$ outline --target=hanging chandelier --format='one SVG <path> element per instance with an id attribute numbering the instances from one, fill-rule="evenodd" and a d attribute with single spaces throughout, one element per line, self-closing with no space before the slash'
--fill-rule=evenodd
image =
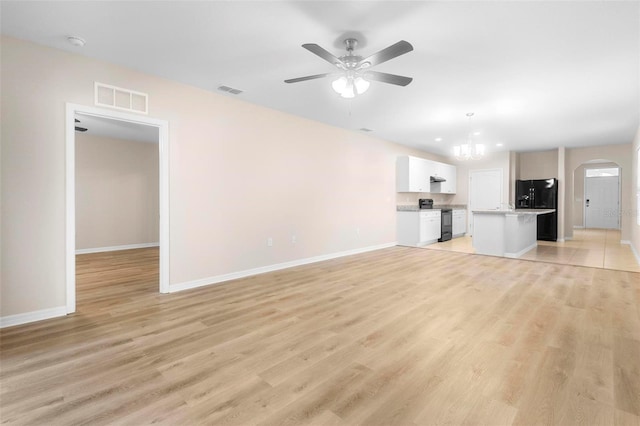
<path id="1" fill-rule="evenodd" d="M 483 144 L 475 143 L 472 142 L 472 134 L 471 119 L 475 113 L 471 113 L 473 112 L 465 114 L 468 118 L 469 131 L 467 137 L 467 141 L 465 144 L 457 145 L 453 147 L 454 153 L 455 158 L 461 161 L 481 159 L 485 153 L 485 148 Z"/>

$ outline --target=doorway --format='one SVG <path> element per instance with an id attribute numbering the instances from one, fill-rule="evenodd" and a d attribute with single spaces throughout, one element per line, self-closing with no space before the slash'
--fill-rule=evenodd
<path id="1" fill-rule="evenodd" d="M 585 169 L 584 200 L 584 215 L 586 228 L 615 229 L 620 229 L 620 178 L 619 168 L 615 167 L 603 168 Z"/>
<path id="2" fill-rule="evenodd" d="M 502 169 L 489 169 L 485 170 L 472 170 L 469 174 L 469 209 L 468 213 L 469 235 L 473 235 L 473 210 L 499 210 L 502 204 L 503 182 Z"/>
<path id="3" fill-rule="evenodd" d="M 169 194 L 168 175 L 169 171 L 168 144 L 168 123 L 165 121 L 137 115 L 73 104 L 67 104 L 66 113 L 66 261 L 66 303 L 67 313 L 76 312 L 76 145 L 76 126 L 82 127 L 82 123 L 76 123 L 77 116 L 81 120 L 98 122 L 107 120 L 123 128 L 150 129 L 157 133 L 158 165 L 158 207 L 159 212 L 158 223 L 159 257 L 159 279 L 158 290 L 162 293 L 169 293 L 169 203 Z"/>

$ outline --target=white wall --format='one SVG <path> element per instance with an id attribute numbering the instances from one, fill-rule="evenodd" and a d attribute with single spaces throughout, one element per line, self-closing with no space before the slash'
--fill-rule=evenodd
<path id="1" fill-rule="evenodd" d="M 395 242 L 395 156 L 420 153 L 358 132 L 350 132 L 243 102 L 241 97 L 234 98 L 155 77 L 96 60 L 4 37 L 1 50 L 2 122 L 2 262 L 1 303 L 2 317 L 65 306 L 65 102 L 92 106 L 94 81 L 149 93 L 149 116 L 169 121 L 170 159 L 170 283 L 175 285 L 284 262 L 376 246 Z M 266 246 L 267 237 L 273 238 L 273 247 Z M 295 233 L 297 244 L 290 240 Z"/>
<path id="2" fill-rule="evenodd" d="M 92 249 L 96 248 L 153 243 L 159 242 L 159 159 L 158 144 L 117 139 L 76 132 L 75 154 L 76 184 L 76 249 Z"/>
<path id="3" fill-rule="evenodd" d="M 639 176 L 640 163 L 639 159 L 640 153 L 640 126 L 635 136 L 632 146 L 632 186 L 631 203 L 636 203 L 634 207 L 633 204 L 624 214 L 630 216 L 630 226 L 631 230 L 630 235 L 630 241 L 636 256 L 640 263 L 640 224 L 638 224 L 638 216 L 640 213 L 640 174 Z M 636 199 L 633 198 L 635 192 Z"/>

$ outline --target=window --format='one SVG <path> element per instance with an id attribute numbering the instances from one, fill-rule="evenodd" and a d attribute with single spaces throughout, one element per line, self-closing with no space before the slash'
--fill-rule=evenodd
<path id="1" fill-rule="evenodd" d="M 601 168 L 597 169 L 586 169 L 585 172 L 585 176 L 588 177 L 600 177 L 619 176 L 619 168 Z"/>

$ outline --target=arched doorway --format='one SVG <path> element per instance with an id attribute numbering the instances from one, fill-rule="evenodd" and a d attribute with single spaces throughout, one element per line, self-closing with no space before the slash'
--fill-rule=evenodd
<path id="1" fill-rule="evenodd" d="M 606 159 L 595 159 L 584 162 L 573 170 L 573 196 L 572 215 L 573 219 L 572 228 L 576 229 L 585 228 L 620 229 L 620 165 L 614 161 Z"/>

